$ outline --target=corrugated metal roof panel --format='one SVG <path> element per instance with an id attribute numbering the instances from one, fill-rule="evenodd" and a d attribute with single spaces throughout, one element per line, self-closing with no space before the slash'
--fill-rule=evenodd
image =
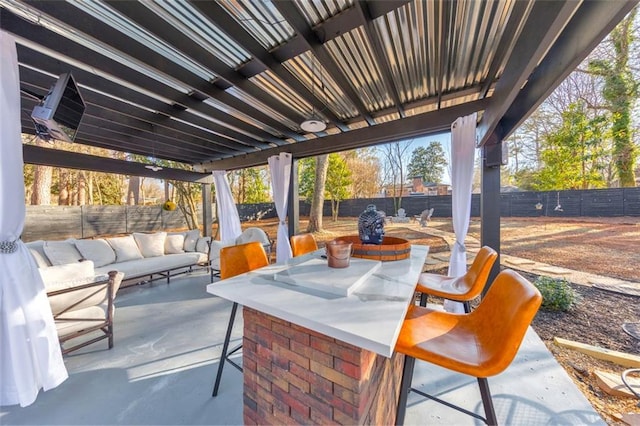
<path id="1" fill-rule="evenodd" d="M 309 24 L 314 26 L 322 22 L 344 10 L 352 6 L 354 2 L 353 0 L 317 0 L 305 1 L 295 0 L 295 4 L 300 10 Z"/>
<path id="2" fill-rule="evenodd" d="M 193 6 L 186 2 L 169 0 L 156 0 L 152 2 L 147 0 L 143 4 L 171 25 L 177 28 L 191 39 L 199 43 L 202 47 L 210 52 L 231 67 L 235 68 L 250 60 L 251 56 L 245 51 L 245 49 L 234 41 L 230 39 Z"/>
<path id="3" fill-rule="evenodd" d="M 393 106 L 392 99 L 382 77 L 381 72 L 363 28 L 359 27 L 326 43 L 326 48 L 343 73 L 347 78 L 369 112 L 373 112 Z"/>
<path id="4" fill-rule="evenodd" d="M 311 110 L 311 105 L 295 92 L 274 73 L 271 71 L 266 71 L 250 78 L 250 81 L 262 90 L 269 94 L 287 107 L 301 115 L 304 115 Z"/>
<path id="5" fill-rule="evenodd" d="M 260 1 L 250 0 L 223 0 L 218 3 L 259 42 L 268 50 L 269 50 L 283 43 L 291 38 L 295 35 L 294 31 L 289 24 L 276 9 L 271 1 L 264 0 Z"/>
<path id="6" fill-rule="evenodd" d="M 478 84 L 487 78 L 489 68 L 494 58 L 495 48 L 503 34 L 510 13 L 516 0 L 499 0 L 488 2 L 473 1 L 467 2 L 452 2 L 418 1 L 410 3 L 375 20 L 374 24 L 382 45 L 386 47 L 384 53 L 389 64 L 401 101 L 405 103 L 431 97 Z"/>
<path id="7" fill-rule="evenodd" d="M 344 120 L 358 115 L 357 109 L 331 77 L 321 64 L 319 60 L 310 52 L 305 53 L 282 64 L 297 77 L 301 83 L 305 85 L 310 92 L 337 116 Z M 310 105 L 307 110 L 307 114 L 311 113 Z M 318 114 L 322 115 L 322 111 L 314 111 Z"/>

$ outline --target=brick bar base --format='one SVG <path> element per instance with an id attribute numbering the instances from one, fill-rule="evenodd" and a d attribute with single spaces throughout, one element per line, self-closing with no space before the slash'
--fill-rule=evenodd
<path id="1" fill-rule="evenodd" d="M 395 424 L 398 395 L 401 380 L 404 355 L 396 354 L 390 359 L 263 313 L 244 307 L 243 363 L 244 367 L 244 424 L 360 424 L 390 425 Z"/>

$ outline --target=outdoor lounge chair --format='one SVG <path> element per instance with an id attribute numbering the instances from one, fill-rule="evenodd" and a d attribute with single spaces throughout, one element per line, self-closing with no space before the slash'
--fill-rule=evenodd
<path id="1" fill-rule="evenodd" d="M 113 301 L 124 276 L 123 272 L 111 271 L 108 275 L 108 279 L 104 279 L 94 282 L 76 284 L 72 282 L 63 283 L 48 286 L 47 295 L 52 311 L 62 352 L 65 354 L 104 339 L 108 339 L 108 346 L 110 350 L 113 346 L 113 320 L 115 308 Z M 70 341 L 90 334 L 98 335 L 88 340 L 82 340 L 78 343 L 71 346 L 65 344 Z"/>

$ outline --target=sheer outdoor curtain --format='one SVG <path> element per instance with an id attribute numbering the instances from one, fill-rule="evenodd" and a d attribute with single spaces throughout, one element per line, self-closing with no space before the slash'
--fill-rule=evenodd
<path id="1" fill-rule="evenodd" d="M 220 237 L 220 241 L 233 240 L 239 236 L 242 232 L 237 208 L 232 196 L 230 188 L 226 175 L 226 171 L 222 170 L 218 171 L 213 171 L 214 183 L 216 194 L 216 199 L 218 222 Z"/>
<path id="2" fill-rule="evenodd" d="M 457 277 L 465 274 L 467 270 L 466 264 L 467 258 L 466 248 L 464 243 L 469 227 L 471 204 L 471 197 L 476 139 L 476 113 L 468 116 L 458 118 L 452 125 L 451 150 L 451 157 L 450 161 L 452 172 L 451 180 L 452 188 L 452 219 L 456 242 L 452 248 L 451 253 L 448 275 Z M 455 312 L 464 312 L 463 304 L 445 300 L 445 310 Z"/>
<path id="3" fill-rule="evenodd" d="M 20 239 L 24 224 L 25 214 L 20 108 L 19 75 L 15 42 L 12 36 L 0 30 L 0 54 L 2 64 L 0 99 L 0 180 L 0 405 L 15 405 L 28 406 L 34 402 L 40 389 L 48 390 L 56 387 L 68 377 L 63 361 L 53 318 L 42 280 L 30 252 Z"/>
<path id="4" fill-rule="evenodd" d="M 270 169 L 274 202 L 279 220 L 277 233 L 276 260 L 277 263 L 283 263 L 292 257 L 292 252 L 289 240 L 288 229 L 285 220 L 287 211 L 292 159 L 291 153 L 280 153 L 279 155 L 269 157 L 268 162 Z"/>

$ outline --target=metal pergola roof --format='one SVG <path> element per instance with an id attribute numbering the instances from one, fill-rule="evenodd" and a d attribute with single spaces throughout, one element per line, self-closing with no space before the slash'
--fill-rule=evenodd
<path id="1" fill-rule="evenodd" d="M 1 27 L 16 36 L 22 90 L 23 133 L 36 132 L 29 114 L 37 102 L 32 95 L 44 96 L 60 74 L 71 70 L 88 105 L 76 138 L 77 143 L 191 164 L 196 172 L 179 178 L 193 180 L 214 169 L 234 169 L 265 164 L 268 157 L 284 150 L 299 158 L 447 131 L 455 118 L 479 111 L 478 144 L 497 143 L 509 135 L 625 16 L 638 0 L 546 1 L 522 0 L 470 1 L 441 0 L 411 1 L 356 0 L 100 1 L 83 0 L 53 1 L 0 0 Z M 112 172 L 178 178 L 171 169 L 155 174 L 142 166 L 68 153 L 53 153 L 41 147 L 25 146 L 25 162 Z M 306 134 L 299 125 L 314 113 L 328 125 L 326 131 Z"/>

